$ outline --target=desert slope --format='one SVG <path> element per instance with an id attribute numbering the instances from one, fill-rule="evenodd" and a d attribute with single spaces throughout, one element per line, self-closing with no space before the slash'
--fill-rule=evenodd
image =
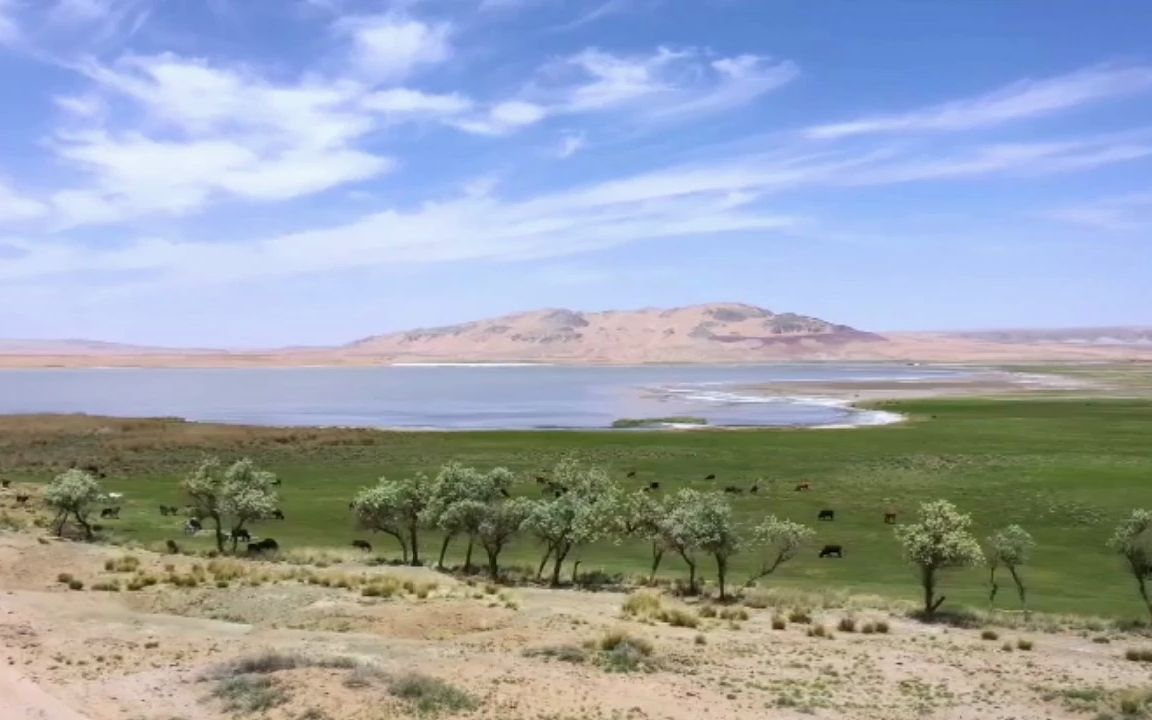
<path id="1" fill-rule="evenodd" d="M 371 336 L 342 346 L 323 348 L 285 348 L 257 351 L 193 350 L 153 348 L 84 341 L 0 341 L 0 368 L 71 367 L 214 367 L 359 366 L 396 363 L 519 362 L 603 364 L 837 361 L 929 362 L 1011 362 L 1152 360 L 1152 330 L 1145 328 L 1097 328 L 1058 330 L 996 330 L 965 332 L 874 333 L 792 312 L 776 312 L 743 303 L 716 303 L 677 308 L 589 312 L 553 308 L 452 325 Z"/>

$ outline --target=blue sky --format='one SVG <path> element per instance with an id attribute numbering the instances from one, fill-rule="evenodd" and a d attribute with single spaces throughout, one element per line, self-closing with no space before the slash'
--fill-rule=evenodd
<path id="1" fill-rule="evenodd" d="M 140 343 L 237 347 L 336 343 L 379 332 L 544 307 L 599 309 L 742 301 L 880 330 L 1152 323 L 1152 4 L 1143 0 L 969 0 L 218 0 L 0 0 L 0 337 L 80 337 Z"/>

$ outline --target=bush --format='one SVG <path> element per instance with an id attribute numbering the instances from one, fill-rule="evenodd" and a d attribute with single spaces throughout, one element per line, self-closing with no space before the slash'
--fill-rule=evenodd
<path id="1" fill-rule="evenodd" d="M 678 608 L 670 608 L 661 611 L 659 615 L 659 619 L 675 627 L 696 628 L 699 624 L 699 618 L 686 610 Z"/>
<path id="2" fill-rule="evenodd" d="M 823 624 L 818 623 L 810 626 L 807 631 L 807 635 L 810 637 L 816 637 L 823 638 L 830 637 Z"/>
<path id="3" fill-rule="evenodd" d="M 64 584 L 70 584 L 74 578 L 72 574 L 64 572 L 57 574 L 57 582 Z"/>
<path id="4" fill-rule="evenodd" d="M 1024 651 L 1031 651 L 1034 645 L 1032 640 L 1022 638 L 1018 638 L 1016 645 L 1017 649 Z"/>
<path id="5" fill-rule="evenodd" d="M 106 571 L 123 573 L 134 572 L 139 568 L 140 562 L 138 558 L 130 555 L 126 555 L 118 558 L 107 560 L 104 565 Z"/>
<path id="6" fill-rule="evenodd" d="M 717 616 L 716 608 L 712 605 L 705 605 L 700 607 L 698 611 L 698 615 L 703 618 L 713 618 Z"/>
<path id="7" fill-rule="evenodd" d="M 653 645 L 645 639 L 634 637 L 623 631 L 610 631 L 599 642 L 600 653 L 599 658 L 600 664 L 607 672 L 630 672 L 651 669 L 653 666 L 649 659 L 653 652 Z"/>
<path id="8" fill-rule="evenodd" d="M 73 579 L 68 582 L 68 586 L 70 590 L 78 591 L 84 589 L 84 583 L 79 580 Z"/>
<path id="9" fill-rule="evenodd" d="M 92 590 L 96 591 L 115 592 L 119 592 L 121 588 L 118 582 L 112 581 L 103 581 L 95 583 L 91 586 Z"/>
<path id="10" fill-rule="evenodd" d="M 1127 716 L 1143 716 L 1143 711 L 1147 699 L 1139 694 L 1130 692 L 1120 697 L 1119 704 L 1121 713 Z"/>
<path id="11" fill-rule="evenodd" d="M 720 611 L 719 616 L 722 620 L 737 621 L 746 621 L 750 618 L 748 612 L 743 608 L 725 608 Z"/>
<path id="12" fill-rule="evenodd" d="M 780 615 L 775 615 L 772 619 L 771 623 L 773 630 L 782 630 L 786 629 L 787 625 L 787 619 Z"/>
<path id="13" fill-rule="evenodd" d="M 639 591 L 632 594 L 627 598 L 622 607 L 622 613 L 629 616 L 636 617 L 649 617 L 654 616 L 662 611 L 662 603 L 660 597 L 650 592 Z"/>
<path id="14" fill-rule="evenodd" d="M 890 629 L 889 624 L 886 620 L 880 620 L 874 624 L 876 632 L 883 634 L 888 634 Z"/>
<path id="15" fill-rule="evenodd" d="M 859 631 L 863 634 L 873 634 L 876 632 L 876 628 L 875 623 L 867 622 L 862 624 Z"/>
<path id="16" fill-rule="evenodd" d="M 1011 642 L 1006 641 L 1001 645 L 1001 650 L 1005 652 L 1012 652 L 1014 648 Z"/>
<path id="17" fill-rule="evenodd" d="M 996 631 L 990 629 L 986 629 L 981 632 L 981 639 L 988 641 L 995 641 L 1000 637 Z"/>
<path id="18" fill-rule="evenodd" d="M 697 634 L 694 639 L 694 643 L 697 645 L 703 645 L 707 644 L 707 639 L 705 635 L 701 634 Z"/>
<path id="19" fill-rule="evenodd" d="M 856 631 L 856 622 L 854 618 L 846 616 L 840 619 L 837 626 L 839 631 L 847 633 L 852 633 Z"/>
<path id="20" fill-rule="evenodd" d="M 472 696 L 439 679 L 421 674 L 412 673 L 392 678 L 389 682 L 389 690 L 392 695 L 411 703 L 420 714 L 435 715 L 444 712 L 454 713 L 475 709 L 478 703 Z"/>
<path id="21" fill-rule="evenodd" d="M 789 613 L 788 620 L 793 623 L 808 624 L 812 622 L 811 616 L 807 610 L 797 608 L 799 609 L 794 609 Z"/>
<path id="22" fill-rule="evenodd" d="M 1129 648 L 1124 652 L 1127 660 L 1139 662 L 1152 662 L 1152 649 L 1144 648 Z"/>
<path id="23" fill-rule="evenodd" d="M 283 704 L 288 700 L 288 694 L 274 678 L 249 675 L 241 675 L 220 679 L 212 693 L 213 697 L 222 700 L 226 711 L 245 713 L 261 712 Z"/>

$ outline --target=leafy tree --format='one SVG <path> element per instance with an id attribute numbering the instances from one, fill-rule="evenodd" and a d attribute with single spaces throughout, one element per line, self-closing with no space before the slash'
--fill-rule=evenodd
<path id="1" fill-rule="evenodd" d="M 721 507 L 727 505 L 718 493 L 705 493 L 690 489 L 682 489 L 669 499 L 665 513 L 660 525 L 661 540 L 668 549 L 676 553 L 684 560 L 689 570 L 688 592 L 695 595 L 699 590 L 697 581 L 698 553 L 703 551 L 716 556 L 719 574 L 726 574 L 728 557 L 736 551 L 735 539 L 729 536 L 732 529 L 724 524 L 730 521 L 730 514 Z"/>
<path id="2" fill-rule="evenodd" d="M 1147 582 L 1152 575 L 1152 510 L 1136 509 L 1118 526 L 1109 542 L 1109 546 L 1124 557 L 1128 564 L 1131 573 L 1137 584 L 1138 591 L 1151 617 L 1152 615 L 1152 601 L 1149 597 Z"/>
<path id="3" fill-rule="evenodd" d="M 553 564 L 550 582 L 553 587 L 560 585 L 561 567 L 574 548 L 597 541 L 609 534 L 615 525 L 614 516 L 617 510 L 620 493 L 618 486 L 604 470 L 596 467 L 585 467 L 575 460 L 567 459 L 560 462 L 552 472 L 553 484 L 563 489 L 558 497 L 536 501 L 524 525 L 544 543 L 546 551 L 537 575 L 541 575 L 550 558 Z"/>
<path id="4" fill-rule="evenodd" d="M 666 504 L 648 492 L 636 491 L 623 498 L 617 518 L 616 538 L 636 538 L 648 541 L 651 546 L 651 557 L 649 583 L 653 582 L 667 548 L 662 531 L 662 523 L 667 512 Z"/>
<path id="5" fill-rule="evenodd" d="M 760 554 L 759 570 L 745 583 L 746 587 L 750 587 L 760 579 L 774 573 L 779 566 L 795 557 L 799 551 L 815 534 L 814 530 L 802 524 L 770 515 L 759 525 L 752 529 L 749 545 Z"/>
<path id="6" fill-rule="evenodd" d="M 57 476 L 47 487 L 44 494 L 44 499 L 47 505 L 55 510 L 54 528 L 56 536 L 61 536 L 69 517 L 73 517 L 81 528 L 86 539 L 92 540 L 93 534 L 88 518 L 93 506 L 103 498 L 104 494 L 97 479 L 87 472 L 73 468 Z"/>
<path id="7" fill-rule="evenodd" d="M 726 499 L 718 493 L 708 493 L 704 495 L 705 502 L 696 508 L 696 527 L 699 534 L 697 542 L 700 549 L 715 558 L 720 601 L 726 599 L 726 582 L 731 557 L 739 552 L 741 543 L 734 526 L 731 508 Z"/>
<path id="8" fill-rule="evenodd" d="M 424 511 L 424 522 L 441 530 L 444 534 L 436 566 L 442 569 L 451 540 L 461 534 L 466 534 L 469 540 L 465 563 L 465 572 L 470 571 L 472 552 L 476 530 L 475 513 L 453 509 L 457 504 L 474 502 L 487 503 L 495 502 L 505 497 L 514 479 L 511 472 L 501 467 L 495 468 L 486 473 L 464 466 L 457 462 L 450 462 L 442 467 L 430 486 L 428 501 Z"/>
<path id="9" fill-rule="evenodd" d="M 419 532 L 427 506 L 431 484 L 426 476 L 419 475 L 399 480 L 390 480 L 382 476 L 375 486 L 362 489 L 353 499 L 352 508 L 361 527 L 393 536 L 401 546 L 403 562 L 416 566 L 420 564 L 419 549 Z"/>
<path id="10" fill-rule="evenodd" d="M 250 522 L 271 518 L 279 507 L 279 497 L 276 488 L 278 482 L 275 473 L 258 469 L 252 459 L 242 459 L 225 468 L 218 458 L 206 458 L 181 484 L 197 517 L 210 519 L 213 523 L 217 549 L 222 553 L 225 549 L 225 526 L 231 538 L 231 550 L 236 551 L 237 535 Z"/>
<path id="11" fill-rule="evenodd" d="M 996 576 L 997 570 L 1002 566 L 1008 570 L 1017 589 L 1021 607 L 1027 610 L 1026 590 L 1018 569 L 1027 562 L 1035 542 L 1031 535 L 1019 525 L 1011 524 L 997 531 L 987 538 L 985 557 L 989 570 L 989 582 L 990 586 L 989 605 L 993 604 L 999 588 Z"/>
<path id="12" fill-rule="evenodd" d="M 936 596 L 939 571 L 950 568 L 977 565 L 984 559 L 978 542 L 969 531 L 972 522 L 970 516 L 959 512 L 951 502 L 941 500 L 921 504 L 917 522 L 897 528 L 895 533 L 904 550 L 905 559 L 919 569 L 921 583 L 924 593 L 924 616 L 930 619 L 946 598 Z"/>
<path id="13" fill-rule="evenodd" d="M 514 498 L 490 503 L 481 503 L 477 501 L 465 501 L 465 504 L 471 504 L 479 520 L 476 526 L 475 537 L 487 555 L 489 576 L 494 582 L 499 576 L 499 557 L 509 541 L 519 532 L 534 509 L 536 503 L 526 498 Z"/>

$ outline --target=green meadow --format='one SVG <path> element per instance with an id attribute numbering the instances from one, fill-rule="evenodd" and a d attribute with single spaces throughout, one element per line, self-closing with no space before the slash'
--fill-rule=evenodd
<path id="1" fill-rule="evenodd" d="M 664 431 L 399 433 L 366 430 L 257 428 L 187 423 L 176 420 L 129 420 L 75 416 L 0 417 L 0 475 L 20 482 L 46 482 L 71 462 L 96 464 L 106 471 L 105 489 L 123 493 L 121 520 L 105 523 L 122 540 L 150 543 L 172 538 L 188 547 L 208 549 L 209 538 L 185 539 L 179 518 L 161 517 L 157 505 L 183 505 L 177 482 L 207 453 L 227 460 L 248 456 L 281 476 L 284 520 L 258 523 L 252 533 L 277 539 L 282 547 L 348 546 L 354 538 L 369 539 L 381 555 L 399 554 L 386 536 L 373 537 L 355 529 L 346 505 L 357 490 L 380 477 L 429 472 L 450 459 L 482 467 L 504 465 L 521 475 L 515 493 L 536 497 L 541 493 L 533 478 L 570 452 L 609 469 L 627 489 L 658 481 L 664 493 L 688 486 L 700 489 L 760 485 L 760 493 L 730 496 L 740 522 L 750 525 L 769 513 L 803 522 L 818 530 L 813 545 L 765 583 L 807 589 L 827 588 L 916 600 L 919 592 L 914 572 L 903 563 L 891 526 L 883 524 L 884 510 L 895 507 L 902 522 L 910 519 L 921 501 L 945 497 L 973 516 L 980 538 L 1004 524 L 1020 523 L 1039 543 L 1025 575 L 1035 610 L 1138 618 L 1145 614 L 1121 559 L 1104 546 L 1117 522 L 1134 507 L 1152 507 L 1152 401 L 1140 399 L 944 399 L 876 403 L 911 418 L 905 424 L 845 430 Z M 578 554 L 582 569 L 640 574 L 647 568 L 648 547 L 629 542 L 584 548 Z M 942 586 L 949 605 L 985 605 L 984 571 L 974 569 L 947 573 Z M 525 537 L 514 545 L 504 562 L 534 567 L 541 551 Z M 825 542 L 844 545 L 844 559 L 818 559 L 817 552 Z M 736 561 L 733 579 L 741 583 L 752 562 L 747 556 Z M 678 559 L 668 558 L 661 574 L 677 577 L 684 570 Z M 434 559 L 436 538 L 429 532 L 424 541 L 425 554 Z M 1010 609 L 1015 597 L 1010 587 L 1002 591 L 999 604 Z M 836 511 L 832 523 L 815 520 L 822 508 Z M 800 481 L 811 484 L 809 493 L 794 490 Z"/>

